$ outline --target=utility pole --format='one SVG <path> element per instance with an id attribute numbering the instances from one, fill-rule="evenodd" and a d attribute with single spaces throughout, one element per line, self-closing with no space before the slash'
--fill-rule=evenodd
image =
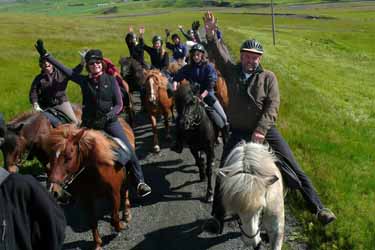
<path id="1" fill-rule="evenodd" d="M 273 0 L 271 0 L 271 8 L 272 22 L 272 26 L 273 42 L 274 47 L 276 43 L 275 42 L 275 20 L 274 11 Z"/>

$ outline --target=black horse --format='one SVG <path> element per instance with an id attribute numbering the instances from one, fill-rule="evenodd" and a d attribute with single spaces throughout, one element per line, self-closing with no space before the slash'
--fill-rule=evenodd
<path id="1" fill-rule="evenodd" d="M 206 201 L 211 203 L 213 200 L 212 177 L 212 171 L 214 164 L 214 160 L 215 156 L 214 151 L 215 142 L 217 137 L 217 131 L 206 113 L 204 105 L 194 94 L 189 84 L 184 83 L 180 85 L 175 94 L 175 103 L 178 115 L 176 126 L 179 126 L 177 135 L 180 139 L 184 138 L 183 140 L 189 147 L 199 169 L 200 180 L 204 182 L 206 175 L 208 180 L 207 184 Z M 206 168 L 205 170 L 204 160 L 201 153 L 205 153 L 206 157 Z"/>
<path id="2" fill-rule="evenodd" d="M 144 69 L 140 63 L 134 59 L 130 57 L 124 57 L 120 58 L 119 62 L 121 66 L 121 75 L 124 80 L 129 84 L 129 88 L 131 93 L 134 91 L 140 91 L 140 90 L 144 84 L 146 78 L 145 77 L 145 73 Z"/>

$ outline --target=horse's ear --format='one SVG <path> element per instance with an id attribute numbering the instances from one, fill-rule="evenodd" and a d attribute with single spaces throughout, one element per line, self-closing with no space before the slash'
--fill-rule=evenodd
<path id="1" fill-rule="evenodd" d="M 17 124 L 7 125 L 7 129 L 17 134 L 18 136 L 19 134 L 19 133 L 23 127 L 24 125 L 24 123 L 21 123 Z"/>
<path id="2" fill-rule="evenodd" d="M 73 138 L 73 143 L 78 144 L 80 140 L 84 134 L 85 133 L 85 129 L 81 129 Z"/>
<path id="3" fill-rule="evenodd" d="M 274 184 L 275 182 L 279 180 L 279 178 L 275 175 L 271 175 L 273 176 L 266 177 L 265 180 L 265 184 L 269 186 L 270 185 Z"/>

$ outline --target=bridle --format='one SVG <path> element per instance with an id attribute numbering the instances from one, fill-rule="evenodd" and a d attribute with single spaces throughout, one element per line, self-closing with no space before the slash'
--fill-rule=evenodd
<path id="1" fill-rule="evenodd" d="M 84 166 L 77 171 L 78 172 L 72 173 L 73 174 L 67 176 L 61 183 L 52 182 L 50 183 L 55 183 L 60 185 L 63 190 L 65 190 L 73 183 L 76 178 L 78 178 L 87 167 L 85 166 Z M 77 165 L 80 161 L 80 147 L 78 142 L 77 147 Z"/>
<path id="2" fill-rule="evenodd" d="M 254 234 L 250 235 L 247 233 L 245 231 L 242 226 L 243 224 L 239 216 L 238 215 L 237 221 L 238 225 L 243 236 L 244 236 L 249 239 L 253 239 L 254 238 L 259 234 L 260 234 L 260 229 L 262 224 L 262 220 L 260 218 L 260 222 L 258 226 L 258 229 Z M 261 215 L 260 215 L 262 218 L 263 214 L 263 206 L 261 209 Z"/>

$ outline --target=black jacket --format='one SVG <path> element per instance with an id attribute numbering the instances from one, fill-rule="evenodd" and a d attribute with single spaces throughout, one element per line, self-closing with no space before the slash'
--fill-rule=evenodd
<path id="1" fill-rule="evenodd" d="M 65 236 L 65 228 L 66 224 L 63 211 L 55 202 L 46 191 L 34 177 L 28 175 L 10 174 L 0 186 L 0 250 L 59 250 L 62 248 Z M 0 167 L 0 175 L 6 171 Z"/>

